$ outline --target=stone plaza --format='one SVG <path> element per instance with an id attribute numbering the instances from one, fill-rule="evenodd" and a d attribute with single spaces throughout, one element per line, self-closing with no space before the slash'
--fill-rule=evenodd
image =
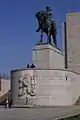
<path id="1" fill-rule="evenodd" d="M 76 107 L 72 106 L 74 107 L 61 107 L 47 108 L 12 108 L 10 109 L 0 108 L 0 119 L 3 120 L 58 120 L 58 119 L 60 120 L 60 118 L 64 118 L 77 115 L 78 114 L 80 114 L 80 107 Z"/>

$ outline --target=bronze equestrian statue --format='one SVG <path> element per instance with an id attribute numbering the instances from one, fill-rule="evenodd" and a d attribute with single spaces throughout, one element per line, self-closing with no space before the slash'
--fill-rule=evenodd
<path id="1" fill-rule="evenodd" d="M 53 38 L 53 42 L 56 48 L 57 46 L 56 33 L 57 35 L 56 24 L 54 20 L 53 21 L 52 13 L 52 9 L 50 7 L 46 6 L 46 11 L 40 11 L 35 14 L 36 17 L 38 21 L 39 25 L 38 29 L 35 31 L 37 32 L 41 31 L 41 38 L 39 43 L 41 44 L 43 41 L 43 33 L 45 32 L 47 35 L 47 43 L 51 43 L 51 34 Z"/>

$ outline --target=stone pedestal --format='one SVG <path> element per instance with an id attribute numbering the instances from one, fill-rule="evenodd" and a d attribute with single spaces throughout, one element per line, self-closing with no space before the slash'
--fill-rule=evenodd
<path id="1" fill-rule="evenodd" d="M 36 68 L 43 69 L 60 69 L 64 68 L 64 56 L 62 55 L 62 51 L 49 44 L 39 44 L 41 45 L 36 45 L 32 52 L 32 62 L 35 64 Z"/>

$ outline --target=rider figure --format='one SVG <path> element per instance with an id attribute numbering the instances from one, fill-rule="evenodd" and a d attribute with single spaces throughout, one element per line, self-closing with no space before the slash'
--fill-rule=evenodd
<path id="1" fill-rule="evenodd" d="M 54 21 L 52 15 L 52 9 L 50 7 L 46 6 L 46 10 L 49 20 L 50 18 L 53 23 Z"/>
<path id="2" fill-rule="evenodd" d="M 52 9 L 50 7 L 46 6 L 46 10 L 48 17 L 49 20 L 51 20 L 52 24 L 53 25 L 55 29 L 55 33 L 57 33 L 56 28 L 56 24 L 54 19 L 53 18 L 52 13 Z"/>

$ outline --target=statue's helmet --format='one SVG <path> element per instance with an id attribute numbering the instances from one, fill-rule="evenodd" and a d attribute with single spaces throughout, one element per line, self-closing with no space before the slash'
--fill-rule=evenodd
<path id="1" fill-rule="evenodd" d="M 48 6 L 46 6 L 46 10 L 48 11 L 52 11 L 52 9 Z"/>

